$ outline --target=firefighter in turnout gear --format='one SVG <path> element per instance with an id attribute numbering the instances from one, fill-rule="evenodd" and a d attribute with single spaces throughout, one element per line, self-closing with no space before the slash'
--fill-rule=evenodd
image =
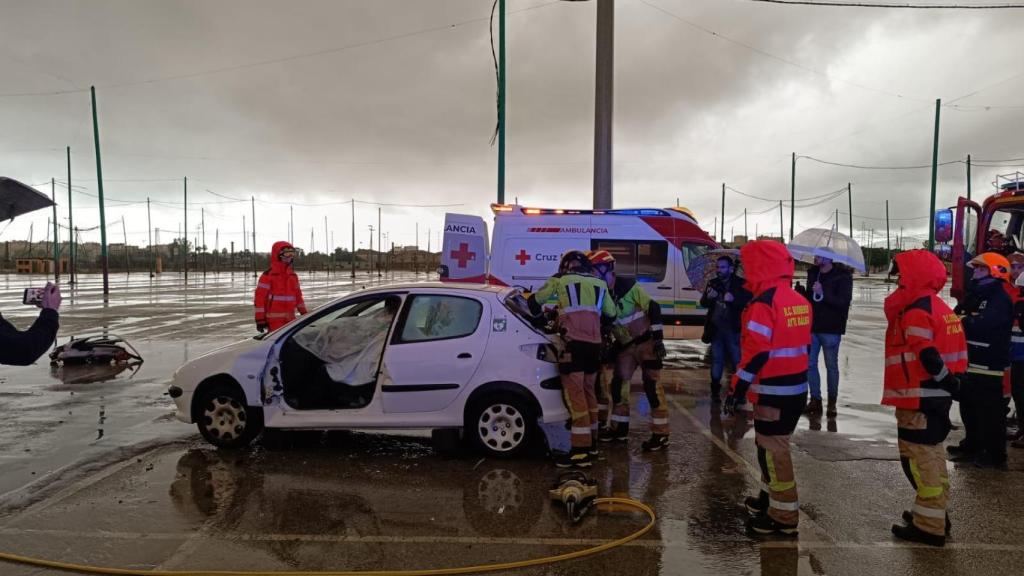
<path id="1" fill-rule="evenodd" d="M 1012 301 L 1003 285 L 1008 281 L 1010 265 L 1006 258 L 999 254 L 988 252 L 975 257 L 968 264 L 973 270 L 973 280 L 966 299 L 954 309 L 961 316 L 967 342 L 968 362 L 965 381 L 959 398 L 961 418 L 964 424 L 965 439 L 958 445 L 946 448 L 954 462 L 972 460 L 978 467 L 1006 469 L 1006 455 L 1005 404 L 1003 397 L 1003 377 L 1011 362 Z"/>
<path id="2" fill-rule="evenodd" d="M 296 311 L 302 315 L 307 313 L 298 277 L 291 266 L 296 252 L 292 245 L 284 241 L 278 241 L 273 244 L 270 255 L 270 268 L 262 273 L 258 281 L 254 297 L 255 323 L 259 332 L 272 331 L 288 323 L 296 317 Z"/>
<path id="3" fill-rule="evenodd" d="M 898 275 L 898 288 L 885 300 L 884 309 L 888 325 L 885 338 L 884 385 L 882 404 L 895 407 L 900 458 L 904 472 L 917 494 L 912 510 L 903 512 L 904 525 L 892 525 L 892 532 L 897 538 L 939 546 L 943 546 L 950 527 L 947 512 L 949 483 L 945 456 L 942 445 L 951 429 L 949 414 L 953 398 L 960 390 L 960 377 L 967 369 L 967 345 L 960 320 L 938 295 L 946 282 L 946 266 L 932 253 L 925 250 L 912 250 L 895 256 L 889 275 Z"/>
<path id="4" fill-rule="evenodd" d="M 752 516 L 746 524 L 751 533 L 795 536 L 798 530 L 799 510 L 796 484 L 790 450 L 790 438 L 806 405 L 808 390 L 808 349 L 811 339 L 812 314 L 809 302 L 790 287 L 795 263 L 784 245 L 775 241 L 759 240 L 744 245 L 741 250 L 741 258 L 753 299 L 743 312 L 741 331 L 741 360 L 722 409 L 725 413 L 732 416 L 744 396 L 752 402 L 754 411 L 755 438 L 763 485 L 758 497 L 748 497 L 744 503 Z"/>
<path id="5" fill-rule="evenodd" d="M 658 451 L 668 446 L 669 427 L 667 399 L 659 379 L 666 350 L 664 345 L 660 306 L 633 279 L 617 278 L 614 272 L 615 259 L 606 250 L 597 250 L 588 254 L 596 275 L 606 281 L 614 296 L 618 314 L 613 331 L 615 340 L 614 373 L 611 385 L 612 406 L 611 425 L 600 434 L 601 441 L 627 442 L 630 418 L 630 381 L 637 368 L 641 368 L 644 391 L 651 409 L 651 437 L 641 445 L 644 451 Z"/>
<path id="6" fill-rule="evenodd" d="M 603 324 L 616 319 L 617 309 L 604 281 L 592 275 L 590 262 L 582 251 L 569 251 L 563 257 L 560 272 L 551 278 L 530 297 L 536 306 L 556 297 L 558 309 L 558 328 L 566 346 L 560 353 L 559 364 L 564 397 L 571 415 L 571 450 L 565 457 L 558 460 L 558 467 L 589 467 L 596 452 L 595 438 L 598 424 L 598 408 L 595 390 L 595 384 L 600 365 Z"/>

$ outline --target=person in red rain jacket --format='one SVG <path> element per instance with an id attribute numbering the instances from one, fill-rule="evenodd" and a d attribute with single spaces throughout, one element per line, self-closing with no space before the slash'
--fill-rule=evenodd
<path id="1" fill-rule="evenodd" d="M 255 319 L 257 330 L 262 333 L 268 330 L 272 331 L 288 323 L 296 317 L 296 311 L 300 314 L 307 313 L 298 277 L 291 266 L 295 255 L 295 249 L 290 243 L 283 241 L 274 242 L 270 255 L 270 268 L 262 273 L 258 281 L 254 298 Z"/>
<path id="2" fill-rule="evenodd" d="M 904 525 L 892 525 L 892 532 L 897 538 L 939 546 L 944 545 L 949 526 L 946 510 L 948 502 L 948 472 L 942 444 L 950 431 L 949 413 L 954 395 L 960 388 L 959 378 L 968 368 L 967 344 L 961 320 L 938 295 L 947 280 L 945 265 L 932 253 L 925 250 L 912 250 L 895 256 L 890 275 L 898 275 L 898 288 L 885 300 L 884 309 L 888 324 L 885 341 L 883 405 L 895 407 L 900 458 L 904 472 L 917 494 L 913 510 L 903 512 Z"/>
<path id="3" fill-rule="evenodd" d="M 723 407 L 725 413 L 731 416 L 744 397 L 754 404 L 755 440 L 764 486 L 757 497 L 748 497 L 744 503 L 751 516 L 746 526 L 752 533 L 797 536 L 799 505 L 790 449 L 790 438 L 807 403 L 808 387 L 808 349 L 811 342 L 812 314 L 810 303 L 790 286 L 794 271 L 794 262 L 785 246 L 776 241 L 760 240 L 743 245 L 740 255 L 753 298 L 743 311 L 741 323 L 741 359 Z"/>

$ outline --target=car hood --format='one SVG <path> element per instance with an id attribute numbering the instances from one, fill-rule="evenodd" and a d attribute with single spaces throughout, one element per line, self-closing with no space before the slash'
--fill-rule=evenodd
<path id="1" fill-rule="evenodd" d="M 194 376 L 183 379 L 191 381 L 200 377 L 207 377 L 222 372 L 230 372 L 236 362 L 246 357 L 265 358 L 277 339 L 265 339 L 259 340 L 248 338 L 210 351 L 190 360 L 180 367 L 174 374 L 174 381 L 181 382 L 184 376 Z M 193 385 L 199 383 L 192 381 Z"/>

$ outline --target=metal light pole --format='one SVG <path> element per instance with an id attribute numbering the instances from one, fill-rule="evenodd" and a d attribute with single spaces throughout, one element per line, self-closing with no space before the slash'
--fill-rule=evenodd
<path id="1" fill-rule="evenodd" d="M 794 152 L 791 157 L 791 218 L 789 232 L 789 238 L 791 242 L 794 235 L 795 209 L 795 177 L 796 157 Z"/>
<path id="2" fill-rule="evenodd" d="M 603 210 L 612 209 L 612 135 L 614 71 L 614 0 L 598 0 L 597 9 L 595 95 L 595 136 L 593 209 Z"/>
<path id="3" fill-rule="evenodd" d="M 147 197 L 147 226 L 149 250 L 149 256 L 150 278 L 154 277 L 154 265 L 155 267 L 153 248 L 153 242 L 151 218 L 150 202 L 150 198 Z"/>
<path id="4" fill-rule="evenodd" d="M 847 190 L 848 192 L 848 198 L 849 220 L 849 234 L 852 239 L 853 236 L 853 224 L 852 201 L 852 188 L 851 183 L 848 182 Z"/>
<path id="5" fill-rule="evenodd" d="M 721 200 L 721 216 L 720 223 L 721 221 L 720 243 L 724 243 L 725 233 L 724 235 L 725 219 L 725 183 L 722 183 Z"/>
<path id="6" fill-rule="evenodd" d="M 54 275 L 54 281 L 55 283 L 59 282 L 60 267 L 59 264 L 59 230 L 57 218 L 57 207 L 55 187 L 55 179 L 51 177 L 51 193 L 53 205 L 53 232 L 54 236 L 53 249 Z"/>
<path id="7" fill-rule="evenodd" d="M 97 182 L 100 216 L 101 252 L 101 265 L 103 277 L 103 292 L 105 299 L 109 292 L 109 269 L 105 219 L 105 212 L 100 141 L 98 129 L 97 107 L 96 100 L 95 87 L 90 87 L 92 110 L 92 116 L 94 132 L 94 142 L 97 171 Z"/>
<path id="8" fill-rule="evenodd" d="M 254 196 L 251 196 L 251 202 L 252 220 L 251 224 L 252 242 L 252 263 L 253 277 L 257 278 L 256 255 L 256 237 L 255 214 Z M 270 256 L 274 258 L 274 255 Z"/>
<path id="9" fill-rule="evenodd" d="M 504 204 L 505 198 L 505 132 L 506 73 L 506 28 L 505 24 L 506 16 L 506 0 L 499 0 L 499 37 L 498 108 L 498 161 L 497 204 Z M 353 278 L 355 274 L 354 261 L 355 248 L 354 243 L 354 230 L 353 233 Z"/>
<path id="10" fill-rule="evenodd" d="M 67 157 L 67 175 L 68 197 L 68 210 L 70 242 L 69 247 L 69 266 L 70 284 L 73 285 L 76 283 L 75 276 L 75 242 L 72 205 L 71 161 L 70 147 L 66 147 Z"/>
<path id="11" fill-rule="evenodd" d="M 183 181 L 184 197 L 184 225 L 183 248 L 184 276 L 186 287 L 187 289 L 188 271 L 188 258 L 189 254 L 188 245 L 188 218 L 187 195 L 187 177 L 184 177 Z"/>
<path id="12" fill-rule="evenodd" d="M 935 118 L 934 128 L 933 151 L 930 203 L 929 224 L 928 249 L 930 251 L 934 250 L 935 224 L 935 213 L 937 182 L 937 168 L 939 136 L 941 99 L 936 99 Z"/>
<path id="13" fill-rule="evenodd" d="M 355 228 L 355 201 L 353 197 L 351 202 L 352 218 L 351 232 L 352 238 L 351 268 L 351 276 L 354 280 L 356 276 L 356 251 Z"/>

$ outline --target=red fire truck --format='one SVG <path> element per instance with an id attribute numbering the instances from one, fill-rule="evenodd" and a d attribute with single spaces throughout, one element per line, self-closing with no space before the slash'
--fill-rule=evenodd
<path id="1" fill-rule="evenodd" d="M 993 183 L 997 192 L 983 200 L 982 205 L 963 197 L 959 198 L 956 207 L 939 211 L 936 215 L 936 242 L 951 243 L 952 250 L 948 252 L 952 262 L 952 278 L 951 295 L 958 300 L 964 298 L 968 272 L 965 264 L 976 255 L 986 252 L 996 252 L 1006 255 L 1016 252 L 1024 252 L 1024 173 L 1016 172 L 1011 174 L 999 175 Z"/>

